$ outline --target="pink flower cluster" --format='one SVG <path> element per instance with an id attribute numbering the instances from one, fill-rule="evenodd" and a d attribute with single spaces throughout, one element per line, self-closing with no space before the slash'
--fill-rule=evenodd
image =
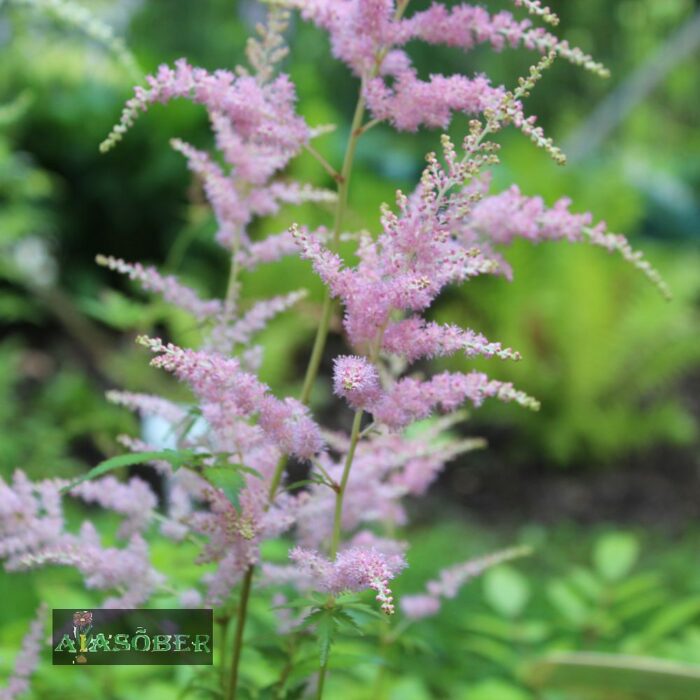
<path id="1" fill-rule="evenodd" d="M 145 267 L 139 263 L 128 263 L 121 259 L 110 256 L 99 255 L 96 260 L 99 264 L 126 275 L 131 279 L 139 282 L 145 290 L 162 295 L 165 301 L 188 312 L 198 319 L 205 319 L 219 314 L 223 308 L 220 300 L 202 300 L 195 291 L 181 283 L 172 275 L 163 276 L 153 267 Z"/>
<path id="2" fill-rule="evenodd" d="M 128 538 L 133 534 L 144 531 L 150 523 L 157 504 L 157 499 L 148 483 L 137 477 L 132 478 L 127 482 L 122 482 L 111 475 L 103 478 L 83 482 L 69 491 L 71 495 L 79 497 L 85 502 L 98 504 L 103 508 L 114 511 L 126 517 L 120 528 L 118 533 L 121 537 Z"/>
<path id="3" fill-rule="evenodd" d="M 85 520 L 77 534 L 65 530 L 60 490 L 66 484 L 55 479 L 31 483 L 22 471 L 16 470 L 11 486 L 0 478 L 0 560 L 5 560 L 5 570 L 20 570 L 50 563 L 74 566 L 82 573 L 87 587 L 102 590 L 117 590 L 120 595 L 107 598 L 102 604 L 106 607 L 139 607 L 165 579 L 150 564 L 147 544 L 138 533 L 130 534 L 126 548 L 103 548 L 93 524 Z M 134 492 L 133 485 L 120 487 L 113 493 L 96 494 L 87 489 L 87 498 L 100 499 L 133 518 L 138 517 L 128 502 L 128 494 Z M 153 503 L 153 494 L 147 494 L 139 485 L 140 496 Z"/>
<path id="4" fill-rule="evenodd" d="M 400 526 L 408 521 L 402 501 L 407 497 L 423 495 L 448 462 L 458 455 L 483 446 L 483 440 L 453 440 L 448 432 L 451 425 L 461 419 L 458 414 L 437 419 L 417 437 L 385 432 L 371 434 L 357 445 L 350 478 L 344 496 L 342 526 L 345 533 L 360 532 L 352 542 L 364 546 L 370 545 L 388 554 L 386 543 L 366 539 L 371 535 L 367 528 L 380 527 L 389 523 Z M 301 498 L 295 518 L 297 541 L 304 547 L 319 550 L 325 547 L 331 535 L 336 494 L 326 486 L 313 484 Z M 337 483 L 340 479 L 348 446 L 345 436 L 326 435 L 330 448 L 341 456 L 336 458 L 330 452 L 319 455 L 318 462 L 328 476 Z"/>
<path id="5" fill-rule="evenodd" d="M 178 98 L 185 98 L 202 105 L 226 123 L 226 134 L 220 134 L 229 155 L 240 155 L 242 143 L 252 143 L 258 147 L 263 160 L 266 153 L 275 153 L 281 148 L 293 154 L 309 139 L 309 130 L 304 121 L 294 113 L 295 89 L 288 76 L 282 74 L 268 84 L 262 84 L 251 75 L 237 75 L 227 70 L 217 70 L 212 74 L 201 68 L 192 67 L 185 59 L 179 59 L 173 68 L 162 64 L 155 75 L 147 77 L 148 88 L 137 87 L 133 98 L 127 102 L 120 122 L 103 146 L 104 150 L 111 147 L 133 123 L 139 112 L 158 102 L 165 103 Z M 248 153 L 241 163 L 257 170 Z M 275 170 L 281 166 L 277 161 L 274 165 Z"/>
<path id="6" fill-rule="evenodd" d="M 410 17 L 403 17 L 407 2 L 388 0 L 288 0 L 287 5 L 299 8 L 303 17 L 329 32 L 333 54 L 349 66 L 363 82 L 364 96 L 375 119 L 389 122 L 399 130 L 414 131 L 421 126 L 447 128 L 454 112 L 476 114 L 498 110 L 505 95 L 505 89 L 491 85 L 486 77 L 432 74 L 428 80 L 421 80 L 408 54 L 402 47 L 415 40 L 469 50 L 480 44 L 488 43 L 494 50 L 520 46 L 543 53 L 553 52 L 574 63 L 601 74 L 606 74 L 606 70 L 589 56 L 541 28 L 535 28 L 529 20 L 516 20 L 511 13 L 504 11 L 491 15 L 481 7 L 465 4 L 448 7 L 441 3 L 433 3 L 428 10 L 417 12 Z M 531 2 L 527 9 L 547 20 L 553 16 L 548 9 Z"/>
<path id="7" fill-rule="evenodd" d="M 290 551 L 289 556 L 297 566 L 300 574 L 313 580 L 313 589 L 338 594 L 347 591 L 359 591 L 369 588 L 376 592 L 376 598 L 385 614 L 394 614 L 393 596 L 388 583 L 407 565 L 401 555 L 387 557 L 374 548 L 350 547 L 340 552 L 332 563 L 314 551 L 296 547 Z"/>
<path id="8" fill-rule="evenodd" d="M 569 242 L 587 242 L 612 252 L 618 252 L 621 256 L 644 274 L 669 298 L 670 292 L 662 279 L 640 252 L 633 250 L 624 236 L 607 232 L 604 221 L 593 227 L 591 213 L 577 214 L 570 211 L 571 199 L 562 197 L 551 207 L 547 207 L 541 197 L 524 196 L 514 184 L 508 189 L 498 194 L 484 197 L 474 205 L 468 218 L 464 221 L 457 234 L 465 246 L 477 246 L 484 252 L 489 254 L 507 276 L 511 275 L 510 267 L 495 251 L 494 246 L 508 245 L 516 238 L 522 238 L 535 243 L 551 240 L 565 240 Z M 484 178 L 484 186 L 488 185 L 488 178 Z"/>
<path id="9" fill-rule="evenodd" d="M 436 580 L 430 581 L 427 585 L 427 593 L 403 596 L 401 600 L 401 610 L 408 618 L 416 620 L 435 615 L 440 610 L 440 598 L 454 598 L 462 587 L 472 579 L 482 574 L 488 569 L 510 560 L 525 556 L 530 553 L 530 549 L 526 547 L 520 547 L 501 551 L 444 569 Z"/>
<path id="10" fill-rule="evenodd" d="M 271 394 L 268 387 L 257 379 L 253 374 L 243 371 L 238 360 L 213 353 L 183 349 L 171 344 L 164 345 L 161 340 L 142 337 L 139 341 L 157 355 L 150 364 L 171 372 L 182 381 L 187 382 L 199 400 L 203 416 L 214 429 L 224 432 L 238 422 L 239 418 L 257 415 L 259 425 L 266 437 L 285 454 L 293 454 L 303 459 L 313 456 L 323 448 L 323 441 L 318 427 L 303 404 L 292 398 L 278 399 Z"/>
<path id="11" fill-rule="evenodd" d="M 0 700 L 13 700 L 29 690 L 29 680 L 39 663 L 43 644 L 47 618 L 48 608 L 46 604 L 42 604 L 37 611 L 35 618 L 31 623 L 28 631 L 22 642 L 22 646 L 16 657 L 13 671 L 5 687 L 0 689 Z"/>

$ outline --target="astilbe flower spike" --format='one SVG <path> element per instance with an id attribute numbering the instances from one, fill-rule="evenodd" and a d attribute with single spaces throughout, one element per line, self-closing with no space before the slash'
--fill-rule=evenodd
<path id="1" fill-rule="evenodd" d="M 134 97 L 127 102 L 119 124 L 101 146 L 102 151 L 108 150 L 120 140 L 127 129 L 132 126 L 139 112 L 158 102 L 165 103 L 177 98 L 187 98 L 204 105 L 211 111 L 225 116 L 232 129 L 241 136 L 265 146 L 287 149 L 292 153 L 297 152 L 309 137 L 309 130 L 303 120 L 294 114 L 295 90 L 287 75 L 281 75 L 271 82 L 262 86 L 253 76 L 237 76 L 227 70 L 217 70 L 212 74 L 203 69 L 192 67 L 184 58 L 175 62 L 174 68 L 164 65 L 160 66 L 156 75 L 147 77 L 148 88 L 136 88 Z"/>
<path id="2" fill-rule="evenodd" d="M 96 259 L 98 264 L 126 275 L 131 279 L 139 282 L 145 290 L 161 294 L 165 301 L 186 311 L 198 319 L 205 319 L 219 314 L 222 309 L 221 301 L 216 299 L 210 300 L 202 300 L 195 291 L 179 282 L 173 275 L 162 276 L 154 267 L 145 267 L 139 263 L 128 263 L 121 259 L 110 256 L 98 255 Z"/>
<path id="3" fill-rule="evenodd" d="M 438 578 L 427 583 L 427 593 L 403 596 L 401 600 L 401 610 L 406 617 L 413 620 L 417 620 L 437 614 L 441 607 L 440 598 L 454 598 L 462 587 L 472 579 L 483 574 L 487 570 L 502 563 L 531 554 L 531 549 L 527 547 L 516 547 L 497 552 L 450 567 L 441 571 Z"/>
<path id="4" fill-rule="evenodd" d="M 95 503 L 106 509 L 112 510 L 126 517 L 118 532 L 121 537 L 128 538 L 136 532 L 143 532 L 150 523 L 154 510 L 157 505 L 157 499 L 147 482 L 134 476 L 127 482 L 121 482 L 111 475 L 103 478 L 84 482 L 71 489 L 70 494 L 78 497 L 88 503 Z"/>
<path id="5" fill-rule="evenodd" d="M 495 50 L 520 46 L 546 54 L 558 55 L 599 75 L 606 76 L 608 71 L 588 55 L 541 28 L 533 27 L 529 19 L 518 20 L 505 10 L 491 16 L 484 8 L 462 3 L 449 8 L 441 3 L 433 3 L 429 9 L 404 17 L 407 2 L 395 3 L 391 0 L 286 0 L 285 4 L 299 9 L 303 17 L 329 33 L 333 54 L 349 66 L 354 73 L 363 80 L 363 95 L 374 119 L 390 122 L 397 130 L 414 131 L 421 126 L 447 128 L 455 111 L 474 115 L 497 111 L 506 95 L 504 88 L 492 86 L 486 77 L 446 76 L 435 74 L 422 81 L 403 46 L 416 39 L 432 44 L 445 45 L 470 50 L 478 44 L 487 43 Z M 539 3 L 528 0 L 525 4 L 529 12 L 554 25 L 559 21 L 554 13 Z M 529 131 L 530 126 L 518 111 L 518 121 Z"/>
<path id="6" fill-rule="evenodd" d="M 407 565 L 401 555 L 387 557 L 374 548 L 352 547 L 342 550 L 332 563 L 315 552 L 298 547 L 291 550 L 289 556 L 296 565 L 302 578 L 307 577 L 312 580 L 314 589 L 336 594 L 346 591 L 360 591 L 368 588 L 374 590 L 382 611 L 388 614 L 394 614 L 393 595 L 388 583 Z"/>
<path id="7" fill-rule="evenodd" d="M 41 604 L 36 613 L 35 618 L 31 623 L 29 629 L 22 642 L 21 649 L 17 654 L 13 670 L 5 686 L 0 689 L 0 700 L 14 700 L 29 690 L 29 680 L 39 663 L 44 639 L 47 620 L 48 608 L 47 604 Z"/>
<path id="8" fill-rule="evenodd" d="M 8 571 L 24 570 L 49 564 L 70 565 L 82 573 L 87 587 L 102 590 L 116 590 L 119 595 L 109 597 L 103 601 L 103 607 L 137 607 L 145 602 L 164 581 L 163 575 L 154 569 L 149 560 L 148 545 L 138 533 L 129 534 L 129 541 L 125 548 L 104 548 L 97 532 L 90 521 L 84 521 L 76 534 L 66 530 L 61 501 L 61 489 L 68 485 L 62 480 L 44 480 L 36 483 L 29 481 L 24 473 L 17 469 L 11 485 L 0 479 L 0 560 L 4 560 L 4 568 Z M 105 494 L 99 496 L 131 516 L 135 515 L 124 502 L 118 503 L 122 491 L 112 496 Z M 128 527 L 124 534 L 128 533 L 134 527 Z"/>
<path id="9" fill-rule="evenodd" d="M 280 401 L 269 393 L 269 388 L 250 373 L 242 370 L 238 360 L 213 353 L 183 349 L 171 344 L 163 344 L 161 340 L 140 337 L 139 342 L 146 346 L 156 355 L 151 364 L 169 371 L 188 384 L 201 402 L 203 417 L 215 428 L 223 430 L 230 426 L 236 417 L 258 415 L 259 424 L 263 431 L 283 453 L 294 454 L 303 459 L 313 456 L 322 449 L 323 443 L 318 427 L 309 415 L 308 409 L 296 400 L 289 398 Z"/>

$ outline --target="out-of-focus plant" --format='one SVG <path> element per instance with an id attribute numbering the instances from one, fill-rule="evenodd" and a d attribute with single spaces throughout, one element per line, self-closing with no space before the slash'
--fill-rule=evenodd
<path id="1" fill-rule="evenodd" d="M 428 615 L 394 627 L 392 645 L 386 648 L 381 679 L 365 697 L 390 698 L 402 687 L 401 679 L 411 680 L 406 689 L 407 697 L 516 700 L 593 698 L 599 700 L 618 696 L 627 700 L 693 698 L 700 687 L 699 657 L 700 613 L 698 606 L 698 576 L 687 577 L 673 565 L 672 558 L 694 550 L 692 538 L 681 544 L 676 554 L 654 548 L 649 538 L 611 528 L 591 538 L 580 529 L 562 529 L 557 539 L 536 539 L 540 548 L 533 558 L 492 568 L 478 581 L 470 581 L 453 601 L 445 601 L 445 616 Z M 464 534 L 464 526 L 435 528 L 417 537 L 417 550 L 432 553 L 442 562 L 455 548 L 455 538 Z M 348 671 L 339 688 L 349 698 L 362 697 L 358 675 Z M 424 570 L 431 568 L 427 557 L 419 563 Z M 415 583 L 422 573 L 409 572 Z M 531 538 L 523 531 L 524 542 Z"/>
<path id="2" fill-rule="evenodd" d="M 0 312 L 5 327 L 3 335 L 17 336 L 3 339 L 0 348 L 2 408 L 0 419 L 3 469 L 21 464 L 34 478 L 52 473 L 56 464 L 70 474 L 78 465 L 114 448 L 114 432 L 127 428 L 132 423 L 102 401 L 103 387 L 77 368 L 79 362 L 92 364 L 93 370 L 103 369 L 102 381 L 107 374 L 108 341 L 80 312 L 72 298 L 61 289 L 57 246 L 59 222 L 56 211 L 61 189 L 61 181 L 18 145 L 18 132 L 37 102 L 31 85 L 14 97 L 8 94 L 0 112 Z M 10 12 L 13 18 L 56 21 L 64 30 L 67 25 L 114 51 L 135 77 L 138 73 L 134 59 L 109 29 L 82 6 L 61 0 L 11 1 L 0 3 L 0 11 L 6 27 Z M 44 341 L 55 332 L 55 325 L 71 338 L 73 349 L 56 345 L 50 356 L 36 339 Z M 8 64 L 16 63 L 15 44 L 22 40 L 21 30 L 3 49 Z M 3 80 L 3 93 L 10 91 Z"/>
<path id="3" fill-rule="evenodd" d="M 564 697 L 609 698 L 692 698 L 700 692 L 700 671 L 697 666 L 700 629 L 700 599 L 690 585 L 680 597 L 656 567 L 643 567 L 638 563 L 641 547 L 639 539 L 630 533 L 611 531 L 598 537 L 593 546 L 588 564 L 575 566 L 558 576 L 534 582 L 512 567 L 496 569 L 486 574 L 482 583 L 483 597 L 491 611 L 465 616 L 463 649 L 482 658 L 512 688 L 530 697 L 529 689 L 550 692 L 565 691 Z"/>
<path id="4" fill-rule="evenodd" d="M 666 304 L 636 284 L 634 278 L 587 251 L 534 250 L 520 245 L 513 253 L 517 273 L 506 294 L 514 296 L 511 303 L 505 303 L 506 291 L 485 280 L 478 293 L 464 300 L 449 300 L 437 318 L 451 320 L 467 315 L 492 335 L 497 331 L 511 345 L 520 349 L 529 362 L 500 367 L 500 377 L 514 382 L 542 400 L 542 408 L 537 417 L 510 412 L 507 417 L 528 439 L 519 439 L 506 454 L 523 461 L 544 460 L 571 467 L 583 464 L 593 468 L 613 464 L 630 452 L 661 443 L 689 444 L 697 435 L 696 419 L 684 384 L 700 362 L 700 345 L 697 341 L 700 289 L 700 256 L 691 248 L 682 255 L 655 245 L 655 257 L 665 277 L 674 280 L 674 304 Z M 488 426 L 503 420 L 488 408 L 481 419 Z"/>

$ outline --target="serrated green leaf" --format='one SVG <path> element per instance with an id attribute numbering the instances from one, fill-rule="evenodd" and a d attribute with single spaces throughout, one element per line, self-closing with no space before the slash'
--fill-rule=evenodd
<path id="1" fill-rule="evenodd" d="M 368 607 L 368 611 L 349 606 L 343 608 L 344 613 L 349 616 L 357 626 L 365 626 L 379 619 L 385 619 L 387 617 Z"/>
<path id="2" fill-rule="evenodd" d="M 88 481 L 120 468 L 126 467 L 153 461 L 167 461 L 175 470 L 202 459 L 203 455 L 192 450 L 177 450 L 167 449 L 159 451 L 151 451 L 130 453 L 116 456 L 103 461 L 91 469 L 85 474 L 61 489 L 65 493 L 83 482 Z"/>
<path id="3" fill-rule="evenodd" d="M 364 632 L 358 623 L 354 618 L 352 613 L 357 611 L 346 610 L 336 607 L 334 610 L 333 617 L 339 625 L 344 625 L 362 636 L 364 635 Z"/>
<path id="4" fill-rule="evenodd" d="M 245 485 L 245 479 L 238 468 L 237 470 L 233 464 L 228 467 L 207 467 L 202 472 L 202 476 L 211 484 L 222 491 L 228 500 L 236 509 L 240 509 L 240 491 Z"/>
<path id="5" fill-rule="evenodd" d="M 323 610 L 321 615 L 316 619 L 316 631 L 319 653 L 319 662 L 322 667 L 327 665 L 330 649 L 334 641 L 337 628 L 337 623 L 332 610 Z"/>
<path id="6" fill-rule="evenodd" d="M 311 607 L 318 606 L 320 601 L 315 599 L 312 597 L 302 597 L 298 598 L 292 599 L 282 604 L 273 607 L 273 609 L 283 609 L 287 608 L 296 609 L 307 607 Z"/>
<path id="7" fill-rule="evenodd" d="M 357 601 L 342 602 L 342 608 L 347 612 L 353 611 L 366 616 L 376 619 L 384 620 L 386 619 L 386 615 L 380 612 L 375 608 L 363 602 Z"/>

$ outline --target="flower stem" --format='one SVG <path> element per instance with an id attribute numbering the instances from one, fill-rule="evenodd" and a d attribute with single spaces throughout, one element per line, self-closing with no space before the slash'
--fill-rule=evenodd
<path id="1" fill-rule="evenodd" d="M 322 700 L 325 681 L 327 670 L 327 663 L 320 668 L 317 686 L 316 700 Z"/>
<path id="2" fill-rule="evenodd" d="M 342 521 L 343 500 L 355 452 L 360 436 L 360 429 L 363 412 L 361 409 L 355 412 L 351 433 L 350 442 L 344 465 L 342 476 L 336 495 L 333 530 L 330 548 L 330 559 L 334 560 L 337 553 L 340 542 Z"/>
<path id="3" fill-rule="evenodd" d="M 347 208 L 350 179 L 358 140 L 361 134 L 361 126 L 365 111 L 365 101 L 362 94 L 364 87 L 363 83 L 351 125 L 348 143 L 338 182 L 338 196 L 335 212 L 332 244 L 332 248 L 337 248 L 342 230 Z M 333 306 L 330 291 L 326 288 L 321 316 L 305 377 L 300 399 L 302 403 L 307 404 L 317 375 L 327 338 Z"/>
<path id="4" fill-rule="evenodd" d="M 246 620 L 248 601 L 250 596 L 251 584 L 253 576 L 254 567 L 250 566 L 247 571 L 243 580 L 236 620 L 236 625 L 233 646 L 233 655 L 231 665 L 228 689 L 226 697 L 227 700 L 235 700 L 237 691 L 239 666 L 242 647 L 242 640 Z"/>
<path id="5" fill-rule="evenodd" d="M 341 171 L 336 179 L 338 184 L 338 198 L 335 211 L 332 246 L 337 249 L 347 208 L 350 179 L 357 143 L 362 131 L 361 127 L 365 111 L 365 101 L 362 95 L 364 84 L 361 89 L 352 122 L 346 151 Z M 300 399 L 301 403 L 308 404 L 312 388 L 316 379 L 328 334 L 333 305 L 330 293 L 326 289 L 320 321 L 306 372 Z M 248 602 L 254 569 L 252 564 L 248 569 L 241 589 L 231 671 L 231 681 L 228 691 L 227 700 L 235 700 L 239 661 Z M 268 495 L 268 504 L 272 503 L 283 476 L 287 460 L 284 454 L 279 460 L 270 483 Z M 352 454 L 346 465 L 346 473 L 343 478 L 346 484 L 352 459 Z M 319 689 L 322 694 L 325 670 L 319 678 Z M 336 511 L 342 515 L 342 495 L 339 506 L 336 500 Z M 359 418 L 356 414 L 357 434 L 362 416 L 359 411 Z M 340 515 L 338 515 L 338 543 L 340 535 Z M 354 435 L 355 445 L 359 436 Z M 236 289 L 230 285 L 229 292 Z M 344 487 L 341 483 L 341 492 Z"/>
<path id="6" fill-rule="evenodd" d="M 338 184 L 338 199 L 336 207 L 333 237 L 333 246 L 337 248 L 347 205 L 349 181 L 360 127 L 364 114 L 364 99 L 360 95 L 353 119 L 347 148 Z M 312 388 L 316 378 L 327 339 L 332 309 L 331 293 L 325 292 L 321 318 L 308 365 L 300 398 L 301 403 L 308 404 Z M 252 564 L 248 569 L 241 589 L 236 634 L 234 641 L 233 654 L 228 700 L 235 700 L 237 676 L 243 632 L 254 567 Z M 282 455 L 278 461 L 270 483 L 268 495 L 268 504 L 272 503 L 283 476 L 287 461 L 286 455 Z M 352 459 L 351 457 L 347 469 L 348 474 Z M 342 498 L 339 506 L 342 513 Z M 357 422 L 359 431 L 359 418 Z"/>

